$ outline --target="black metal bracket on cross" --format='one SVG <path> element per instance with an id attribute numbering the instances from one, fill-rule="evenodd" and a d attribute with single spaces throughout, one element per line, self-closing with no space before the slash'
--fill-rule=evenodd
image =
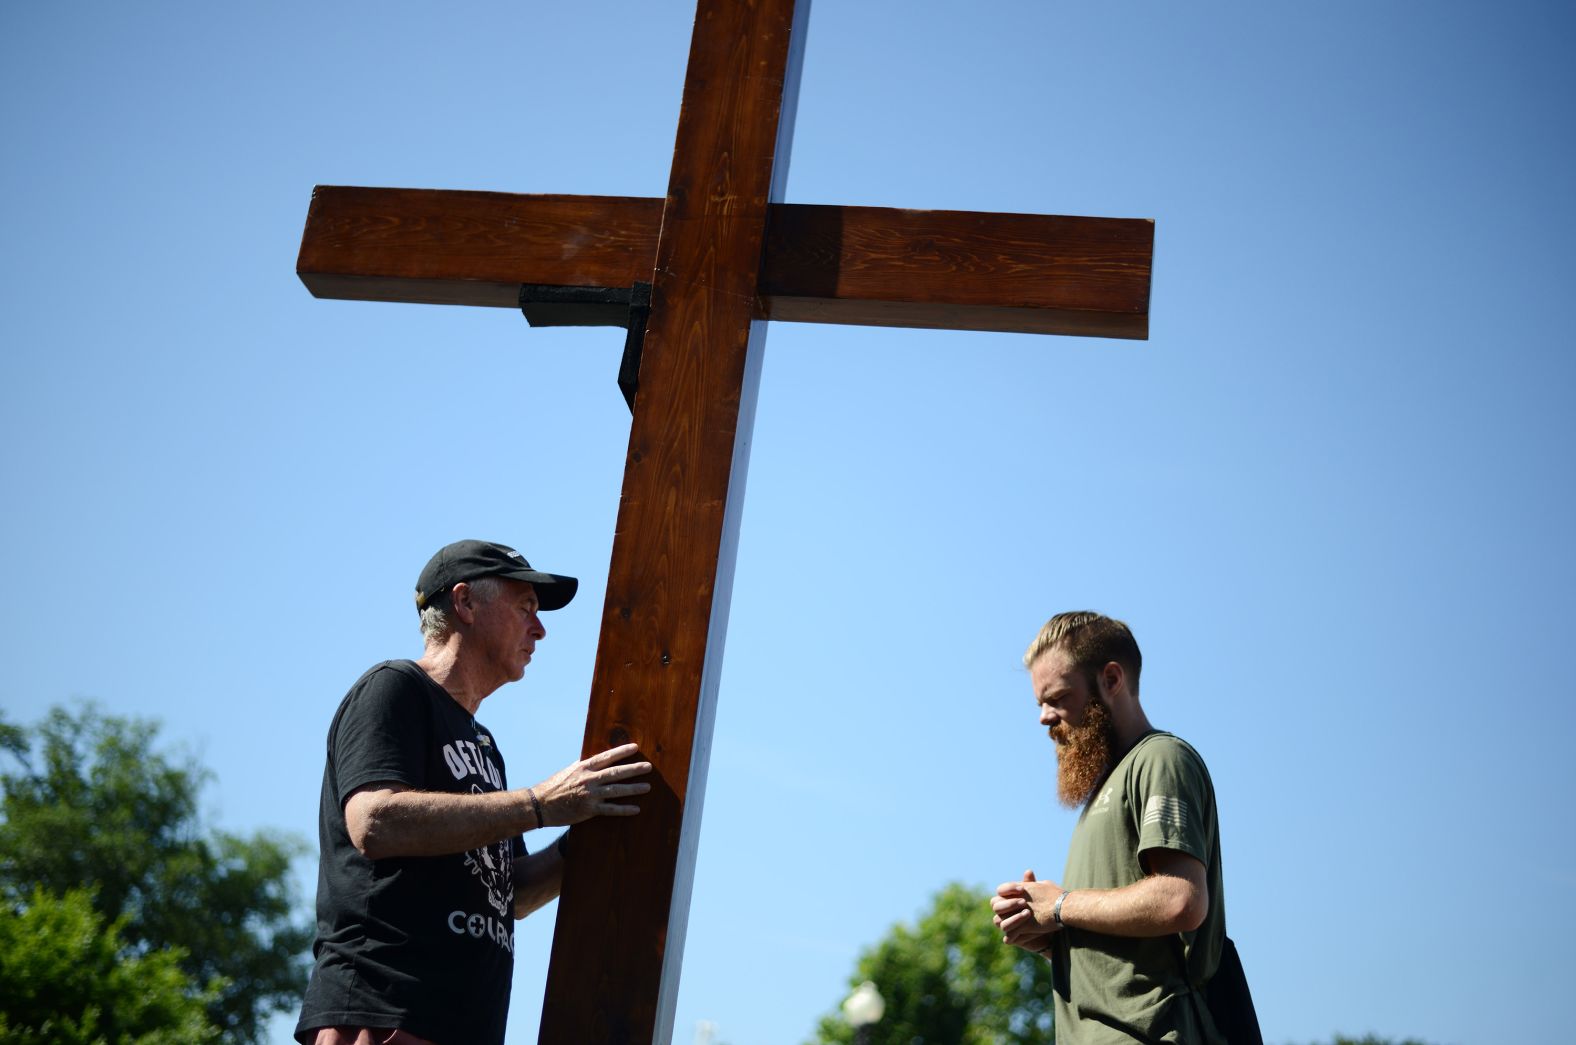
<path id="1" fill-rule="evenodd" d="M 632 413 L 636 396 L 643 339 L 650 310 L 652 283 L 637 281 L 627 288 L 588 287 L 535 284 L 521 284 L 518 303 L 529 326 L 536 327 L 567 326 L 613 326 L 626 328 L 626 339 L 617 382 Z"/>

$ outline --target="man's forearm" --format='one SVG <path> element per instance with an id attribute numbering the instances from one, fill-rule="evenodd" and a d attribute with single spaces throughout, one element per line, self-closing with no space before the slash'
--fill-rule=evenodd
<path id="1" fill-rule="evenodd" d="M 469 795 L 436 792 L 383 790 L 357 793 L 347 803 L 346 820 L 351 839 L 359 851 L 374 860 L 391 857 L 447 855 L 475 849 L 540 826 L 528 795 L 522 790 Z"/>
<path id="2" fill-rule="evenodd" d="M 514 915 L 516 919 L 522 919 L 557 897 L 561 891 L 563 868 L 562 852 L 559 843 L 514 861 L 513 870 L 515 887 L 514 896 Z"/>
<path id="3" fill-rule="evenodd" d="M 1153 937 L 1194 930 L 1201 924 L 1208 905 L 1207 895 L 1199 896 L 1193 883 L 1182 877 L 1163 874 L 1152 874 L 1133 884 L 1115 889 L 1080 889 L 1071 891 L 1063 901 L 1061 915 L 1064 926 L 1110 935 L 1128 937 Z"/>

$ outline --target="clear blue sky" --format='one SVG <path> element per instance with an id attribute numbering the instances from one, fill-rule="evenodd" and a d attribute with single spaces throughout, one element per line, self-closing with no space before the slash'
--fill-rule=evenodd
<path id="1" fill-rule="evenodd" d="M 1045 616 L 1091 606 L 1128 619 L 1144 647 L 1149 716 L 1202 750 L 1221 794 L 1229 914 L 1272 1042 L 1367 1032 L 1477 1045 L 1566 1039 L 1576 876 L 1570 820 L 1573 447 L 1573 15 L 1556 3 L 953 3 L 819 0 L 811 20 L 788 199 L 800 202 L 1146 217 L 1158 221 L 1151 341 L 776 325 L 767 348 L 675 1041 L 709 1018 L 732 1045 L 796 1044 L 840 997 L 856 954 L 951 879 L 990 885 L 1032 867 L 1059 874 L 1074 817 L 1053 801 L 1054 762 L 1017 657 Z M 518 782 L 543 778 L 578 752 L 627 435 L 615 331 L 533 330 L 513 311 L 314 301 L 292 272 L 311 187 L 319 183 L 662 196 L 693 9 L 686 0 L 585 4 L 8 4 L 0 14 L 0 289 L 3 621 L 13 649 L 0 707 L 21 722 L 76 696 L 154 718 L 218 772 L 207 806 L 216 825 L 314 832 L 323 735 L 337 700 L 367 664 L 419 651 L 409 592 L 428 554 L 459 536 L 506 540 L 543 566 L 585 578 L 524 680 L 483 706 Z M 522 929 L 510 1043 L 535 1040 L 552 910 Z"/>

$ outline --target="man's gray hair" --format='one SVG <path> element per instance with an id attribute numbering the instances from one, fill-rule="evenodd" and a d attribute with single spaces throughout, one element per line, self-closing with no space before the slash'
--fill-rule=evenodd
<path id="1" fill-rule="evenodd" d="M 426 643 L 430 645 L 440 643 L 447 638 L 454 626 L 448 612 L 452 609 L 452 588 L 434 596 L 420 612 L 420 629 Z M 465 582 L 478 603 L 489 603 L 497 596 L 501 588 L 500 580 L 492 575 Z"/>

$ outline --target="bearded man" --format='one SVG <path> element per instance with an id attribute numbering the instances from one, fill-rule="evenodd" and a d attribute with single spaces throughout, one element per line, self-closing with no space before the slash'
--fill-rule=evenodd
<path id="1" fill-rule="evenodd" d="M 1005 943 L 1045 955 L 1053 964 L 1055 1022 L 1058 1045 L 1167 1042 L 1220 1045 L 1225 1041 L 1206 1002 L 1205 988 L 1218 969 L 1226 942 L 1218 821 L 1213 786 L 1203 760 L 1187 742 L 1152 727 L 1139 703 L 1140 650 L 1126 624 L 1091 611 L 1055 615 L 1039 632 L 1024 656 L 1043 725 L 1057 746 L 1059 795 L 1064 805 L 1083 808 L 1071 842 L 1062 883 L 1037 879 L 1031 869 L 1021 880 L 1003 883 L 990 903 Z"/>

